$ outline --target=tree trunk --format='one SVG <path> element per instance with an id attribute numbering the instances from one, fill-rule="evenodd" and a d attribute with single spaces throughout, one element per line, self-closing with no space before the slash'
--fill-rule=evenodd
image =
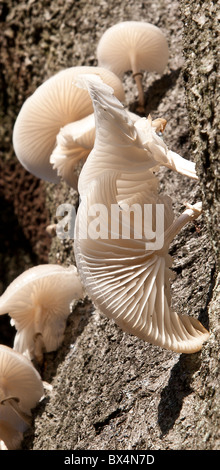
<path id="1" fill-rule="evenodd" d="M 218 196 L 217 189 L 217 38 L 217 7 L 215 2 L 177 1 L 104 0 L 100 2 L 87 1 L 71 2 L 65 0 L 18 2 L 9 1 L 3 3 L 2 23 L 4 32 L 3 65 L 5 69 L 3 76 L 5 112 L 4 119 L 4 148 L 7 161 L 16 161 L 11 145 L 11 132 L 14 120 L 22 103 L 43 80 L 62 68 L 78 65 L 96 65 L 96 47 L 101 34 L 116 22 L 128 20 L 147 21 L 160 27 L 168 39 L 170 54 L 168 65 L 162 76 L 144 73 L 145 102 L 145 115 L 151 114 L 153 119 L 163 116 L 167 121 L 164 138 L 169 148 L 190 160 L 196 161 L 199 178 L 198 183 L 167 170 L 161 170 L 159 174 L 161 191 L 172 197 L 175 214 L 182 212 L 185 202 L 194 203 L 202 199 L 205 213 L 195 222 L 185 227 L 172 243 L 170 252 L 174 260 L 173 269 L 177 276 L 172 284 L 173 306 L 177 312 L 189 314 L 199 319 L 211 332 L 210 338 L 199 353 L 186 355 L 174 353 L 149 344 L 127 334 L 96 310 L 88 297 L 76 305 L 69 318 L 62 347 L 58 351 L 47 354 L 42 377 L 54 387 L 34 411 L 33 427 L 26 433 L 23 443 L 23 449 L 81 449 L 130 450 L 219 449 L 218 338 L 219 287 L 217 281 L 218 236 L 217 227 Z M 57 206 L 62 203 L 77 204 L 77 194 L 62 181 L 59 185 L 46 184 L 46 207 L 50 214 L 49 223 L 54 223 Z M 61 240 L 56 237 L 52 240 L 48 261 L 67 265 L 74 262 L 74 240 Z M 127 74 L 124 80 L 127 107 L 134 111 L 137 103 L 137 91 L 131 75 Z M 46 232 L 46 216 L 41 226 Z"/>

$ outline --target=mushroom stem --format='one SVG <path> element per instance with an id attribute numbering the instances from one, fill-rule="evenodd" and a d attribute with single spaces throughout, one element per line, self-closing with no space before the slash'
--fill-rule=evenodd
<path id="1" fill-rule="evenodd" d="M 26 413 L 20 409 L 19 402 L 20 402 L 19 398 L 10 396 L 1 401 L 0 404 L 4 405 L 6 401 L 9 405 L 22 420 L 28 425 L 32 424 L 31 423 L 31 416 L 30 416 Z"/>
<path id="2" fill-rule="evenodd" d="M 44 354 L 46 351 L 46 349 L 42 334 L 39 332 L 35 334 L 33 339 L 34 341 L 34 358 L 39 365 L 42 365 L 44 361 Z"/>
<path id="3" fill-rule="evenodd" d="M 193 205 L 186 203 L 186 209 L 170 226 L 165 232 L 164 235 L 164 245 L 161 251 L 161 253 L 163 253 L 168 250 L 168 248 L 170 244 L 174 238 L 180 231 L 184 225 L 200 216 L 200 215 L 202 211 L 202 203 L 200 202 Z"/>
<path id="4" fill-rule="evenodd" d="M 0 405 L 4 400 L 5 394 L 1 386 L 0 387 Z"/>
<path id="5" fill-rule="evenodd" d="M 34 346 L 33 355 L 34 353 L 34 358 L 39 365 L 43 365 L 44 354 L 46 351 L 46 349 L 42 334 L 42 308 L 40 305 L 36 305 L 35 308 L 35 319 L 34 323 L 35 329 L 35 333 L 33 337 Z"/>
<path id="6" fill-rule="evenodd" d="M 144 113 L 144 93 L 142 81 L 143 75 L 143 73 L 139 72 L 135 73 L 133 73 L 133 78 L 135 81 L 137 86 L 138 92 L 138 106 L 137 111 L 143 113 Z"/>

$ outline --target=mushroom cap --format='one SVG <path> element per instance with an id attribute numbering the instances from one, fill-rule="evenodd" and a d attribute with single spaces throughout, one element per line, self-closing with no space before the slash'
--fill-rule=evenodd
<path id="1" fill-rule="evenodd" d="M 38 177 L 55 183 L 59 181 L 56 170 L 52 168 L 49 159 L 56 143 L 56 137 L 62 127 L 70 123 L 83 118 L 93 112 L 91 100 L 87 91 L 75 87 L 72 82 L 78 75 L 87 73 L 96 74 L 102 77 L 103 81 L 113 87 L 116 95 L 120 100 L 124 100 L 124 92 L 122 84 L 118 77 L 111 72 L 101 67 L 88 67 L 81 66 L 68 68 L 59 72 L 47 80 L 41 85 L 35 91 L 24 103 L 19 113 L 14 126 L 13 133 L 13 144 L 16 155 L 22 165 L 31 173 Z"/>
<path id="2" fill-rule="evenodd" d="M 34 408 L 44 393 L 42 380 L 38 372 L 27 358 L 18 352 L 4 345 L 0 345 L 0 390 L 2 390 L 4 394 L 3 398 L 16 397 L 19 399 L 19 405 L 22 411 L 28 414 L 30 414 L 32 408 Z M 0 405 L 0 419 L 6 420 L 5 413 L 5 405 Z"/>
<path id="3" fill-rule="evenodd" d="M 81 168 L 85 162 L 94 145 L 96 131 L 95 126 L 95 121 L 94 112 L 84 118 L 75 122 L 68 124 L 62 128 L 57 136 L 56 142 L 56 146 L 50 157 L 50 162 L 55 170 L 56 169 L 58 176 L 61 176 L 67 184 L 77 190 L 78 179 Z M 140 117 L 134 113 L 128 112 L 129 116 L 133 122 L 136 122 Z"/>
<path id="4" fill-rule="evenodd" d="M 112 223 L 115 224 L 115 218 L 110 211 L 113 205 L 117 205 L 117 180 L 121 176 L 113 172 L 104 172 L 102 176 L 92 182 L 89 190 L 83 197 L 77 213 L 74 246 L 76 262 L 83 283 L 88 294 L 100 311 L 116 322 L 123 330 L 155 345 L 177 352 L 191 353 L 200 350 L 204 341 L 208 339 L 209 334 L 197 319 L 184 315 L 179 315 L 172 310 L 171 305 L 170 283 L 172 259 L 168 252 L 169 247 L 165 244 L 163 250 L 146 250 L 146 239 L 143 235 L 142 226 L 138 227 L 140 237 L 114 238 L 111 231 Z M 164 223 L 165 239 L 173 224 L 173 215 L 170 198 L 159 196 L 156 192 L 147 196 L 140 193 L 137 198 L 133 197 L 133 205 L 136 201 L 143 211 L 144 204 L 164 204 L 165 219 Z M 106 223 L 106 212 L 101 213 L 98 221 L 100 226 L 107 228 L 107 234 L 102 238 L 97 238 L 96 226 L 91 223 L 93 219 L 88 212 L 96 204 L 103 204 L 108 210 L 108 219 Z M 120 228 L 118 232 L 120 234 L 128 222 L 130 215 L 122 208 L 125 218 L 119 219 Z M 131 217 L 131 233 L 137 232 Z"/>
<path id="5" fill-rule="evenodd" d="M 162 73 L 167 63 L 169 54 L 167 41 L 165 36 L 159 28 L 147 22 L 126 21 L 114 25 L 105 31 L 98 44 L 97 51 L 98 65 L 105 67 L 114 72 L 117 76 L 122 77 L 125 72 L 131 70 L 135 73 L 139 72 L 143 70 L 152 71 Z"/>
<path id="6" fill-rule="evenodd" d="M 92 180 L 102 175 L 103 171 L 119 171 L 128 172 L 131 178 L 135 178 L 135 174 L 138 173 L 145 173 L 146 180 L 148 177 L 148 170 L 158 164 L 151 153 L 147 153 L 147 151 L 143 150 L 141 142 L 139 140 L 136 126 L 140 118 L 136 120 L 123 106 L 118 99 L 114 97 L 112 88 L 102 82 L 100 78 L 89 75 L 77 77 L 77 85 L 88 88 L 93 103 L 94 109 L 96 133 L 94 147 L 88 156 L 79 177 L 78 186 L 78 190 L 81 196 L 87 191 Z"/>
<path id="7" fill-rule="evenodd" d="M 32 339 L 36 333 L 41 333 L 47 352 L 54 350 L 60 345 L 62 340 L 67 318 L 70 312 L 70 303 L 83 297 L 83 289 L 75 266 L 71 266 L 67 268 L 59 265 L 47 264 L 33 267 L 24 272 L 11 283 L 0 298 L 0 314 L 8 313 L 12 319 L 17 331 L 15 338 L 14 348 L 20 352 L 25 352 L 32 357 L 34 344 Z"/>
<path id="8" fill-rule="evenodd" d="M 57 171 L 57 174 L 63 178 L 67 184 L 77 190 L 78 177 L 77 170 L 78 170 L 77 165 L 81 160 L 81 165 L 86 159 L 93 147 L 95 138 L 95 123 L 94 114 L 91 114 L 82 119 L 66 125 L 62 128 L 57 136 L 56 142 L 56 146 L 50 157 L 50 162 L 55 170 Z"/>
<path id="9" fill-rule="evenodd" d="M 114 95 L 112 89 L 101 81 L 100 77 L 96 77 L 89 75 L 79 76 L 76 82 L 78 86 L 87 87 L 93 103 L 94 109 L 96 133 L 94 147 L 88 156 L 80 174 L 78 184 L 78 190 L 81 196 L 87 191 L 92 180 L 102 175 L 103 171 L 112 171 L 116 170 L 120 172 L 127 173 L 132 181 L 138 173 L 140 179 L 144 184 L 144 177 L 148 183 L 150 173 L 149 169 L 155 170 L 159 165 L 163 165 L 192 177 L 196 177 L 195 168 L 195 164 L 181 157 L 177 154 L 169 150 L 161 137 L 157 134 L 155 125 L 151 118 L 140 118 L 136 120 L 124 107 Z"/>

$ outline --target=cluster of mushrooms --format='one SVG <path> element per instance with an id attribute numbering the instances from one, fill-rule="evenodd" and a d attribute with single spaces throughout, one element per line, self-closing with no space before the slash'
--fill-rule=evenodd
<path id="1" fill-rule="evenodd" d="M 143 70 L 162 73 L 168 61 L 168 46 L 164 34 L 155 26 L 148 23 L 131 21 L 117 24 L 107 30 L 101 38 L 97 50 L 98 67 L 72 67 L 61 71 L 44 82 L 24 103 L 16 120 L 13 132 L 13 145 L 17 158 L 29 172 L 40 178 L 55 183 L 62 179 L 79 193 L 80 201 L 75 224 L 74 249 L 76 264 L 66 267 L 54 264 L 39 265 L 25 271 L 12 282 L 0 298 L 0 314 L 9 314 L 16 331 L 13 349 L 0 344 L 0 447 L 10 449 L 18 448 L 31 419 L 31 410 L 44 395 L 44 386 L 40 375 L 34 366 L 33 359 L 42 364 L 44 352 L 55 351 L 62 342 L 71 304 L 88 295 L 99 310 L 117 323 L 123 330 L 155 345 L 180 353 L 190 353 L 198 351 L 210 335 L 197 319 L 184 315 L 179 315 L 172 310 L 170 288 L 172 259 L 168 252 L 171 241 L 186 223 L 201 215 L 201 203 L 189 204 L 181 215 L 175 220 L 170 197 L 159 193 L 159 182 L 155 173 L 161 165 L 196 180 L 195 165 L 167 148 L 162 136 L 167 121 L 130 113 L 123 105 L 125 98 L 122 80 L 124 72 L 132 70 L 137 86 L 139 99 L 138 110 L 142 112 L 144 108 L 144 96 L 142 82 Z M 163 245 L 158 249 L 151 245 L 152 235 L 144 232 L 142 222 L 137 228 L 134 224 L 137 209 L 150 205 L 155 209 L 158 204 L 163 205 L 164 221 Z M 97 225 L 104 228 L 105 236 L 99 237 L 90 209 L 101 205 L 106 208 L 109 224 L 100 212 Z M 116 220 L 111 210 L 112 205 L 120 209 L 122 217 Z M 129 237 L 121 236 L 128 225 L 130 230 Z M 152 226 L 155 226 L 155 212 L 152 208 Z M 116 224 L 120 235 L 116 236 L 114 229 Z M 131 206 L 134 214 L 132 221 L 130 215 Z"/>

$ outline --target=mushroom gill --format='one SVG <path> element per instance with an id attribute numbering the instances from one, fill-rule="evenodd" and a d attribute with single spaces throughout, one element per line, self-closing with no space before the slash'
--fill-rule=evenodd
<path id="1" fill-rule="evenodd" d="M 41 362 L 44 351 L 50 352 L 57 349 L 62 342 L 67 318 L 70 313 L 70 305 L 72 301 L 77 300 L 83 297 L 83 289 L 75 266 L 65 267 L 53 264 L 46 264 L 33 267 L 25 271 L 12 282 L 0 298 L 0 314 L 9 314 L 17 331 L 14 342 L 14 349 L 27 355 L 30 359 L 35 358 Z"/>
<path id="2" fill-rule="evenodd" d="M 132 71 L 134 80 L 136 81 L 139 98 L 139 111 L 144 111 L 144 94 L 142 82 L 143 71 L 152 71 L 162 73 L 167 63 L 169 54 L 168 45 L 166 38 L 160 29 L 156 26 L 147 22 L 131 21 L 125 21 L 114 25 L 106 30 L 100 39 L 97 49 L 97 56 L 99 65 L 107 68 L 112 71 L 121 78 L 126 71 Z"/>
<path id="3" fill-rule="evenodd" d="M 60 71 L 41 84 L 29 98 L 24 102 L 16 119 L 13 131 L 13 144 L 16 156 L 20 162 L 29 172 L 42 179 L 56 183 L 60 180 L 56 170 L 52 166 L 49 160 L 52 153 L 56 145 L 56 138 L 62 128 L 64 133 L 66 125 L 82 119 L 93 112 L 91 100 L 87 91 L 74 87 L 72 81 L 80 74 L 88 73 L 100 75 L 104 81 L 114 88 L 115 92 L 119 99 L 123 101 L 124 97 L 124 92 L 122 84 L 119 78 L 114 74 L 108 70 L 101 67 L 93 67 L 80 66 L 76 67 L 70 67 Z"/>
<path id="4" fill-rule="evenodd" d="M 23 432 L 27 429 L 31 422 L 31 411 L 37 404 L 44 394 L 43 384 L 40 375 L 29 360 L 21 354 L 4 345 L 0 345 L 0 447 L 3 447 L 1 441 L 3 441 L 7 449 L 12 450 L 19 448 L 23 436 Z"/>
<path id="5" fill-rule="evenodd" d="M 78 76 L 75 84 L 80 87 L 88 89 L 92 100 L 94 109 L 96 133 L 94 146 L 87 159 L 80 174 L 78 184 L 78 191 L 81 196 L 87 191 L 92 180 L 100 175 L 105 171 L 115 171 L 123 172 L 132 182 L 138 173 L 142 181 L 149 180 L 149 170 L 153 171 L 161 165 L 197 180 L 194 162 L 187 160 L 171 150 L 169 150 L 162 138 L 158 134 L 158 119 L 156 122 L 152 121 L 151 117 L 134 120 L 115 96 L 111 87 L 103 83 L 100 77 L 85 74 L 84 76 Z M 160 120 L 159 128 L 162 125 Z"/>
<path id="6" fill-rule="evenodd" d="M 121 176 L 117 173 L 106 172 L 90 185 L 89 191 L 83 196 L 77 215 L 74 247 L 77 266 L 83 283 L 88 294 L 101 312 L 113 319 L 123 330 L 155 345 L 177 352 L 191 353 L 200 350 L 204 341 L 208 339 L 209 333 L 196 318 L 185 315 L 179 315 L 171 308 L 170 280 L 172 276 L 170 268 L 172 264 L 172 259 L 168 252 L 170 243 L 174 237 L 186 223 L 199 216 L 201 209 L 199 204 L 186 209 L 180 217 L 174 220 L 170 199 L 165 196 L 159 196 L 155 193 L 150 193 L 149 198 L 144 194 L 138 194 L 137 198 L 133 197 L 132 204 L 127 208 L 119 207 L 117 201 L 117 181 Z M 157 204 L 164 205 L 164 236 L 163 243 L 156 249 L 149 249 L 147 244 L 151 241 L 145 237 L 143 217 L 142 224 L 135 224 L 135 219 L 140 208 L 143 216 L 145 204 L 151 204 L 154 212 Z M 117 218 L 117 211 L 112 214 L 112 206 L 120 209 L 121 217 Z M 155 222 L 152 217 L 152 223 L 155 230 Z M 131 235 L 126 232 L 129 226 Z M 131 208 L 134 214 L 131 218 Z M 119 231 L 114 231 L 117 226 Z M 124 238 L 123 233 L 127 234 Z"/>

